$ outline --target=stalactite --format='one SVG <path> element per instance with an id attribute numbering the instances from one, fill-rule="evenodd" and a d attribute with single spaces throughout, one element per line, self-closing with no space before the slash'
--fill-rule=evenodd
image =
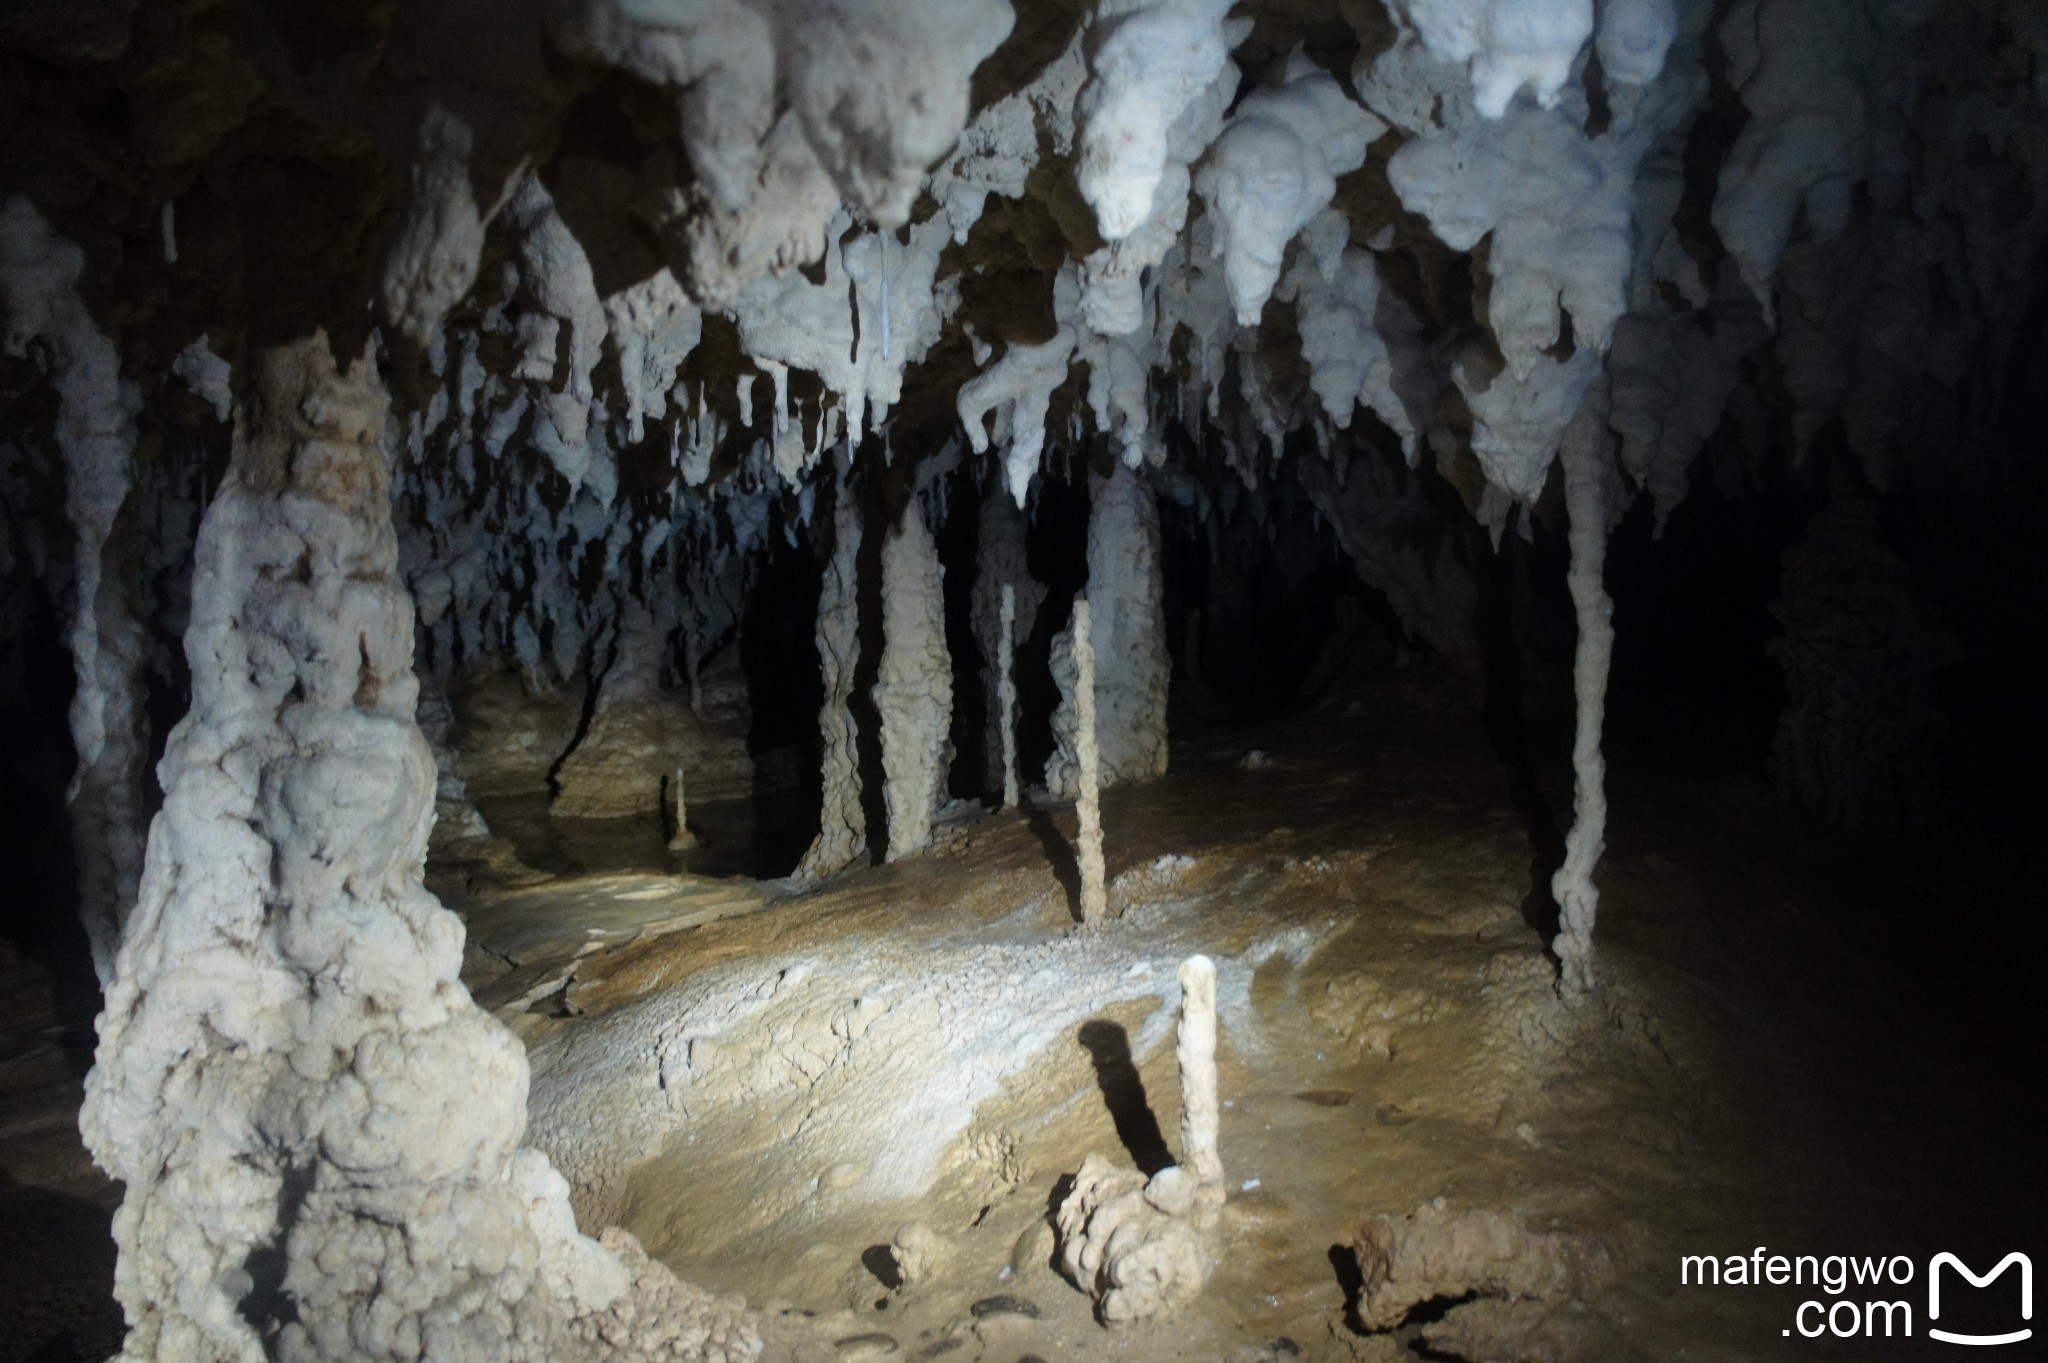
<path id="1" fill-rule="evenodd" d="M 869 846 L 862 800 L 857 724 L 851 705 L 859 659 L 857 582 L 859 553 L 863 530 L 858 498 L 848 476 L 850 453 L 843 444 L 837 455 L 838 475 L 832 523 L 834 543 L 820 593 L 816 637 L 824 688 L 820 717 L 822 760 L 821 830 L 803 858 L 797 873 L 800 878 L 815 878 L 837 872 L 865 854 Z"/>
<path id="2" fill-rule="evenodd" d="M 130 499 L 139 392 L 121 377 L 119 352 L 94 322 L 76 288 L 86 263 L 81 249 L 53 233 L 26 197 L 15 196 L 0 205 L 0 292 L 9 316 L 4 350 L 18 356 L 38 337 L 50 348 L 52 380 L 61 400 L 54 434 L 65 464 L 66 512 L 75 536 L 71 610 L 66 633 L 77 681 L 68 717 L 79 762 L 66 795 L 79 878 L 79 906 L 99 978 L 110 980 L 125 921 L 135 901 L 143 860 L 143 770 L 147 749 L 144 673 L 147 645 L 136 611 L 133 572 L 124 566 L 122 511 Z"/>
<path id="3" fill-rule="evenodd" d="M 1603 850 L 1607 806 L 1601 732 L 1613 642 L 1612 603 L 1604 587 L 1604 564 L 1609 528 L 1612 476 L 1605 387 L 1592 396 L 1569 432 L 1562 448 L 1567 499 L 1571 556 L 1569 587 L 1576 614 L 1578 633 L 1574 663 L 1576 725 L 1573 758 L 1575 785 L 1573 824 L 1567 837 L 1565 861 L 1552 878 L 1552 892 L 1560 908 L 1560 925 L 1554 948 L 1561 964 L 1560 991 L 1568 999 L 1583 999 L 1595 986 L 1592 939 L 1599 895 L 1592 877 Z"/>
<path id="4" fill-rule="evenodd" d="M 679 1283 L 620 1231 L 595 1242 L 576 1232 L 566 1183 L 537 1151 L 521 1148 L 529 1070 L 521 1044 L 474 1005 L 460 983 L 464 930 L 422 885 L 435 784 L 433 756 L 415 720 L 414 615 L 397 569 L 384 450 L 385 403 L 367 358 L 340 374 L 321 334 L 258 355 L 228 474 L 201 526 L 188 643 L 194 700 L 164 756 L 166 803 L 153 828 L 141 895 L 107 998 L 81 1126 L 98 1163 L 124 1184 L 116 1288 L 130 1324 L 124 1359 L 234 1360 L 752 1358 L 762 1342 L 738 1310 Z"/>
<path id="5" fill-rule="evenodd" d="M 948 737 L 952 706 L 951 665 L 945 642 L 941 566 L 920 506 L 914 500 L 904 511 L 896 531 L 885 544 L 881 556 L 884 639 L 880 671 L 872 696 L 880 719 L 887 819 L 887 858 L 892 861 L 930 847 L 933 817 L 944 800 L 952 750 Z"/>
<path id="6" fill-rule="evenodd" d="M 1073 700 L 1076 713 L 1078 860 L 1080 876 L 1080 911 L 1083 922 L 1098 922 L 1107 916 L 1106 875 L 1099 802 L 1099 769 L 1095 693 L 1096 671 L 1089 600 L 1084 596 L 1075 600 L 1071 625 L 1072 655 L 1074 670 Z"/>

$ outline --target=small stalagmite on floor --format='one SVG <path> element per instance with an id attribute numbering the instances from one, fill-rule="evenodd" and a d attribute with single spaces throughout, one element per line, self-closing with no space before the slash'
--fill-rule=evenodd
<path id="1" fill-rule="evenodd" d="M 1177 1039 L 1183 1114 L 1181 1133 L 1183 1162 L 1147 1178 L 1137 1170 L 1120 1168 L 1093 1152 L 1085 1158 L 1069 1194 L 1056 1213 L 1060 1271 L 1096 1301 L 1098 1318 L 1107 1326 L 1123 1325 L 1173 1315 L 1198 1297 L 1215 1266 L 1218 1229 L 1225 1193 L 1217 1140 L 1218 1108 L 1215 1056 L 1216 1026 L 1216 969 L 1211 959 L 1197 954 L 1183 962 L 1178 977 L 1182 992 Z"/>

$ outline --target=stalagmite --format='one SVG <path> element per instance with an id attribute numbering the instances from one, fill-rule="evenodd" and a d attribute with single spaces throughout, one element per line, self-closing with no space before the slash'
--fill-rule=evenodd
<path id="1" fill-rule="evenodd" d="M 1094 499 L 1088 530 L 1088 597 L 1094 610 L 1096 675 L 1095 736 L 1101 779 L 1106 785 L 1158 776 L 1167 770 L 1166 695 L 1171 666 L 1166 646 L 1158 511 L 1148 484 L 1140 475 L 1118 463 L 1107 478 L 1090 480 Z M 1052 665 L 1063 699 L 1052 720 L 1057 747 L 1045 766 L 1046 789 L 1065 799 L 1077 793 L 1078 756 L 1073 660 L 1065 638 L 1055 641 Z"/>
<path id="2" fill-rule="evenodd" d="M 1078 858 L 1081 879 L 1080 900 L 1081 917 L 1084 922 L 1096 922 L 1108 916 L 1099 796 L 1099 772 L 1095 694 L 1096 672 L 1089 603 L 1085 596 L 1074 601 L 1071 631 L 1074 670 L 1073 699 L 1076 714 Z"/>
<path id="3" fill-rule="evenodd" d="M 1216 972 L 1212 960 L 1197 954 L 1186 959 L 1178 972 L 1181 996 L 1176 1045 L 1182 1092 L 1182 1161 L 1147 1178 L 1139 1171 L 1120 1169 L 1092 1152 L 1085 1159 L 1055 1217 L 1060 1272 L 1096 1300 L 1099 1320 L 1112 1326 L 1172 1316 L 1198 1297 L 1215 1267 L 1225 1190 L 1217 1145 Z"/>
<path id="4" fill-rule="evenodd" d="M 687 805 L 684 767 L 676 766 L 669 781 L 668 798 L 672 822 L 668 845 L 671 851 L 689 850 L 697 845 L 697 839 L 687 826 Z"/>
<path id="5" fill-rule="evenodd" d="M 1604 564 L 1609 527 L 1612 473 L 1605 392 L 1595 392 L 1565 439 L 1561 452 L 1565 476 L 1571 555 L 1569 587 L 1576 614 L 1578 633 L 1574 664 L 1576 728 L 1573 752 L 1575 817 L 1566 841 L 1566 860 L 1552 878 L 1552 891 L 1560 910 L 1560 925 L 1554 948 L 1561 964 L 1560 991 L 1568 999 L 1581 999 L 1595 987 L 1592 940 L 1599 893 L 1591 878 L 1603 850 L 1606 814 L 1605 769 L 1601 740 L 1609 668 L 1613 646 L 1612 603 L 1604 587 Z"/>
<path id="6" fill-rule="evenodd" d="M 996 694 L 997 706 L 995 722 L 1000 732 L 1003 803 L 1005 809 L 1016 808 L 1020 801 L 1016 748 L 1015 712 L 1017 698 L 1013 672 L 1016 619 L 1016 591 L 1013 583 L 1004 583 L 1002 587 Z"/>
<path id="7" fill-rule="evenodd" d="M 1183 962 L 1178 973 L 1182 996 L 1176 1051 L 1182 1102 L 1181 1141 L 1182 1163 L 1220 1203 L 1224 1174 L 1218 1147 L 1219 1106 L 1216 1063 L 1216 972 L 1213 960 L 1197 954 Z"/>
<path id="8" fill-rule="evenodd" d="M 914 500 L 904 511 L 896 531 L 885 544 L 881 555 L 884 639 L 880 673 L 872 694 L 880 721 L 887 818 L 887 859 L 893 861 L 931 846 L 932 820 L 944 799 L 952 749 L 948 737 L 952 706 L 952 675 L 945 639 L 941 566 L 921 507 Z"/>
<path id="9" fill-rule="evenodd" d="M 821 830 L 803 858 L 797 874 L 804 879 L 836 873 L 865 854 L 869 845 L 862 802 L 857 725 L 851 705 L 859 659 L 859 630 L 857 585 L 862 523 L 858 499 L 848 475 L 851 453 L 842 445 L 837 456 L 838 471 L 832 521 L 833 545 L 821 588 L 816 634 L 824 691 L 820 717 L 822 760 Z"/>
<path id="10" fill-rule="evenodd" d="M 26 197 L 14 196 L 0 206 L 0 299 L 6 306 L 8 328 L 0 350 L 19 356 L 38 337 L 49 347 L 59 400 L 55 439 L 64 457 L 65 508 L 75 536 L 71 615 L 66 633 L 77 684 L 68 714 L 79 761 L 66 796 L 79 878 L 79 908 L 101 982 L 110 978 L 125 921 L 135 901 L 143 855 L 143 767 L 147 752 L 143 632 L 134 612 L 134 587 L 122 562 L 117 521 L 130 498 L 139 392 L 121 377 L 120 354 L 95 323 L 77 289 L 86 259 L 79 247 L 53 233 Z"/>
<path id="11" fill-rule="evenodd" d="M 124 1185 L 116 1285 L 130 1328 L 123 1359 L 234 1360 L 752 1358 L 762 1343 L 738 1309 L 680 1284 L 621 1231 L 596 1242 L 576 1232 L 565 1181 L 522 1141 L 529 1069 L 521 1044 L 476 1007 L 459 981 L 464 930 L 421 883 L 435 788 L 434 759 L 414 719 L 413 611 L 398 573 L 387 484 L 386 407 L 368 356 L 340 374 L 320 335 L 258 354 L 228 473 L 200 530 L 188 643 L 194 701 L 163 757 L 166 802 L 153 827 L 140 899 L 107 998 L 81 1126 L 98 1163 Z"/>
<path id="12" fill-rule="evenodd" d="M 986 789 L 1003 791 L 1005 807 L 1015 807 L 1019 800 L 1015 732 L 1017 697 L 1013 661 L 1018 640 L 1028 637 L 1046 595 L 1046 587 L 1030 576 L 1025 541 L 1025 521 L 998 479 L 992 479 L 982 500 L 978 530 L 976 575 L 970 611 L 976 642 L 984 662 Z"/>

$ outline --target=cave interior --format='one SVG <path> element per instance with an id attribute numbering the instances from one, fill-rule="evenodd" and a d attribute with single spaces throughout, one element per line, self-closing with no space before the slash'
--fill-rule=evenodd
<path id="1" fill-rule="evenodd" d="M 1624 1360 L 1846 1356 L 2030 1328 L 2032 1263 L 1973 1296 L 1934 1295 L 1942 1250 L 1975 1267 L 2048 1252 L 2037 1105 L 2048 1056 L 2038 858 L 2048 712 L 2048 6 L 2010 0 L 12 0 L 0 17 L 0 1360 L 851 1360 Z"/>

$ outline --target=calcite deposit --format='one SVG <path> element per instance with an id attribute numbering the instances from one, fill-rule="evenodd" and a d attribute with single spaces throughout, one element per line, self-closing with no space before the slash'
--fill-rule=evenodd
<path id="1" fill-rule="evenodd" d="M 1118 830 L 1116 804 L 1189 759 L 1235 771 L 1248 801 L 1289 769 L 1221 729 L 1287 707 L 1356 718 L 1368 671 L 1480 716 L 1531 842 L 1524 919 L 1543 926 L 1556 971 L 1516 981 L 1582 1017 L 1609 1005 L 1596 921 L 1610 817 L 1610 697 L 1667 673 L 1753 715 L 1700 743 L 1754 765 L 1826 822 L 1868 834 L 1929 827 L 2039 761 L 2022 732 L 2038 713 L 2041 265 L 2048 242 L 2048 25 L 2030 0 L 1074 0 L 466 0 L 268 5 L 28 0 L 0 13 L 0 686 L 23 914 L 79 918 L 105 1006 L 84 1125 L 95 1159 L 124 1184 L 119 1279 L 132 1357 L 747 1357 L 772 1332 L 573 1221 L 562 1178 L 525 1145 L 525 1055 L 465 991 L 493 963 L 528 972 L 495 1000 L 522 1029 L 578 1016 L 580 943 L 538 963 L 473 942 L 423 888 L 430 843 L 451 895 L 658 854 L 664 877 L 744 875 L 789 896 L 830 893 L 867 862 L 974 857 L 978 797 L 1033 834 L 1091 922 L 1132 868 L 1173 852 Z M 1199 1215 L 1219 1177 L 1193 1128 L 1174 1177 L 1086 1164 L 1065 1228 L 1075 1274 L 1116 1321 L 1163 1313 L 1207 1278 Z M 1111 1252 L 1108 1222 L 1128 1213 L 1153 1249 Z M 667 1038 L 662 1072 L 681 1086 L 697 1051 Z"/>

